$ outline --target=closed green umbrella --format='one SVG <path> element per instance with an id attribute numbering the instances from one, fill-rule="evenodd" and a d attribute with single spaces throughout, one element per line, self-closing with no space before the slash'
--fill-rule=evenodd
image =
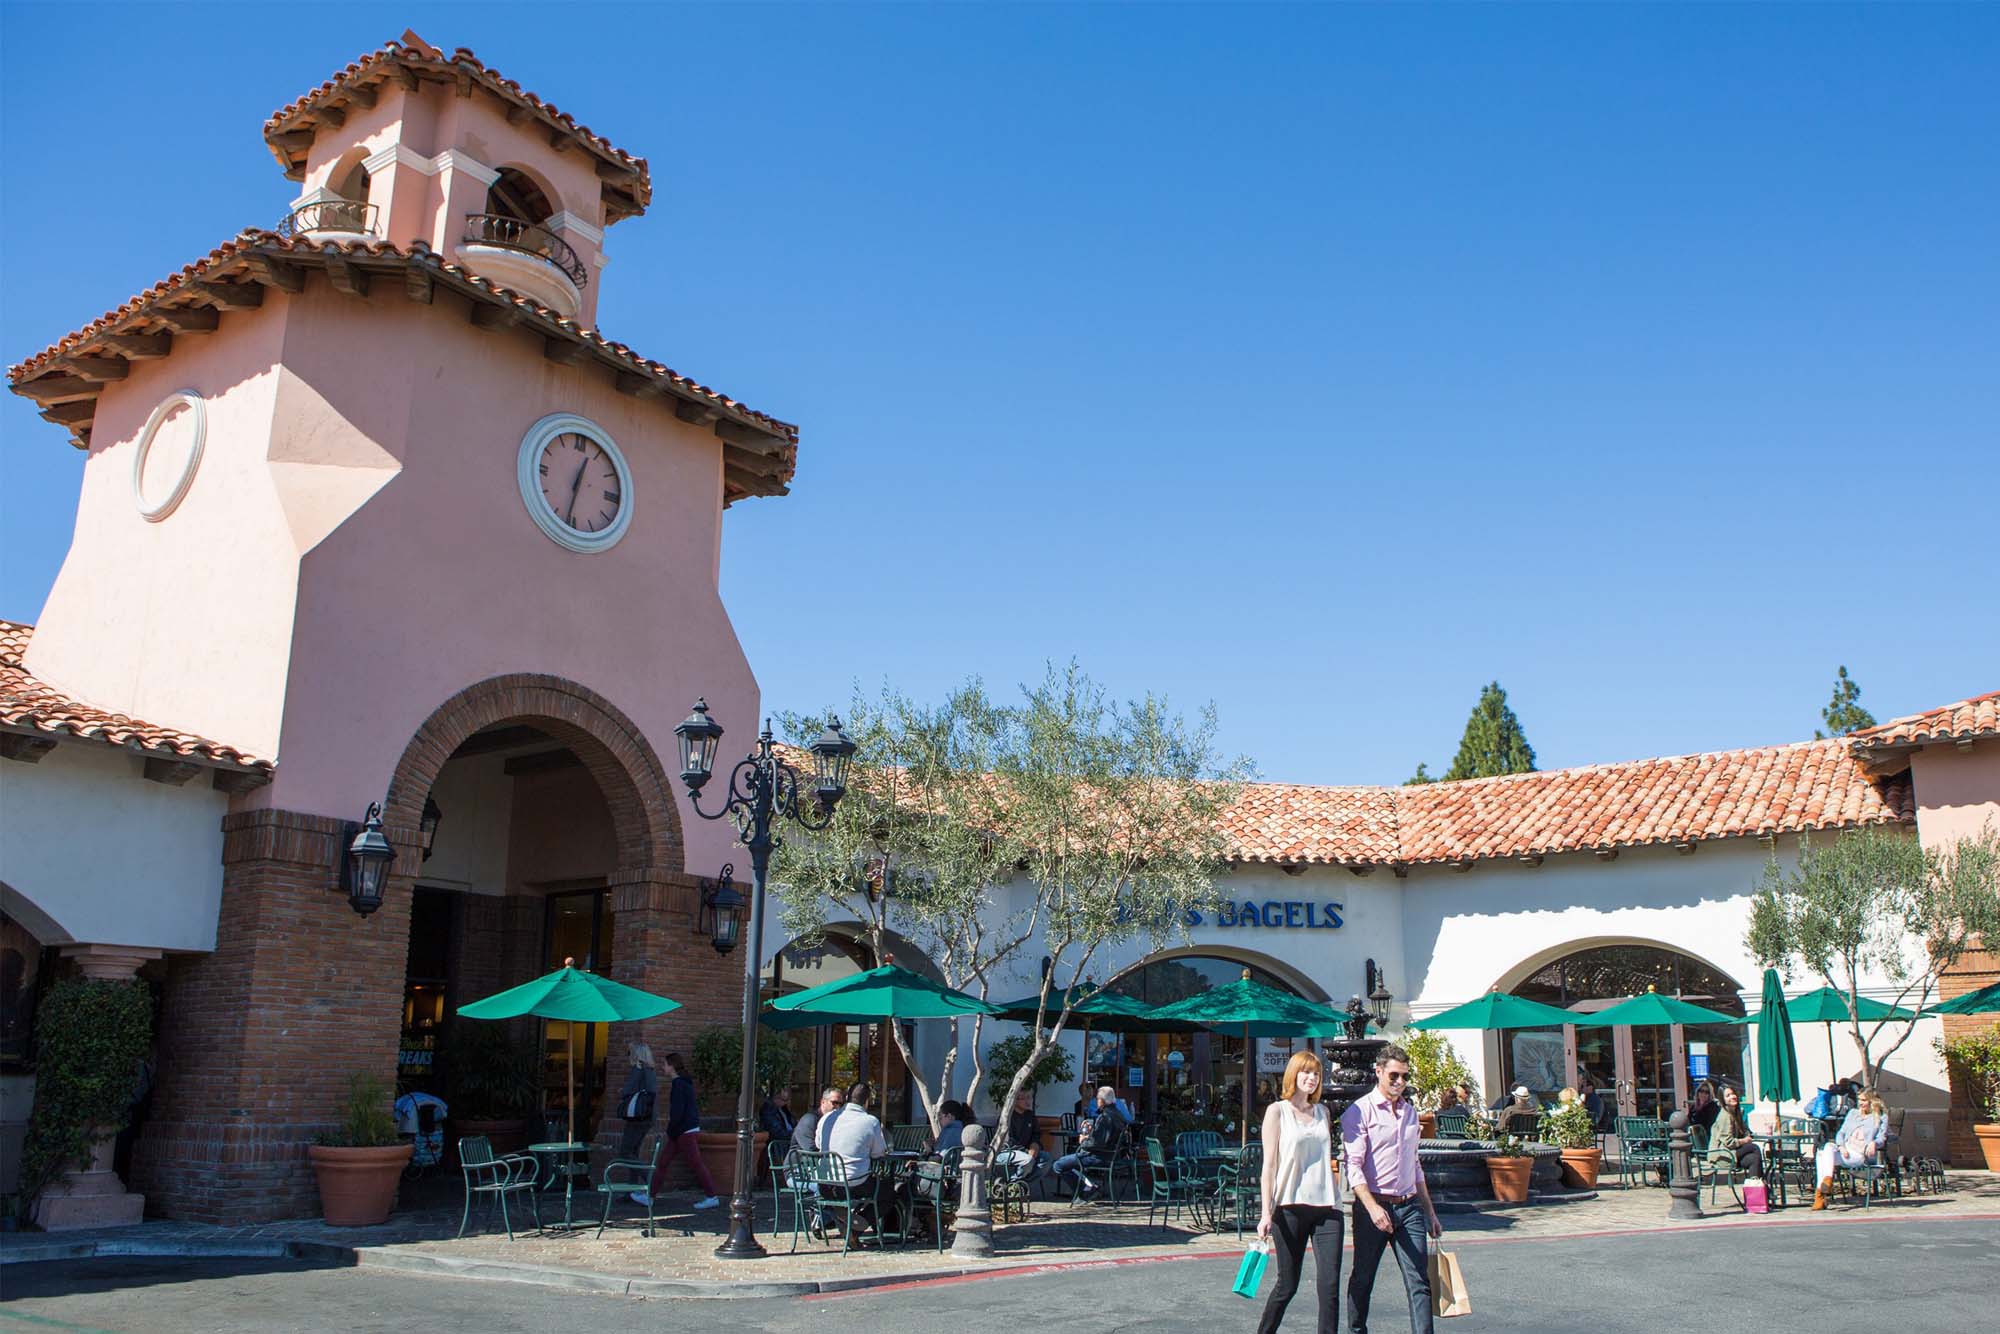
<path id="1" fill-rule="evenodd" d="M 1154 1021 L 1193 1024 L 1214 1030 L 1241 1031 L 1245 1042 L 1245 1073 L 1243 1083 L 1242 1143 L 1246 1145 L 1252 1093 L 1251 1036 L 1329 1036 L 1348 1016 L 1326 1005 L 1316 1003 L 1252 980 L 1247 971 L 1240 980 L 1152 1009 L 1147 1016 Z"/>
<path id="2" fill-rule="evenodd" d="M 1412 1023 L 1409 1027 L 1416 1030 L 1488 1030 L 1548 1027 L 1582 1022 L 1579 1016 L 1569 1011 L 1509 994 L 1493 991 L 1482 997 Z"/>
<path id="3" fill-rule="evenodd" d="M 570 1024 L 566 1100 L 568 1140 L 574 1141 L 574 1024 L 647 1019 L 681 1008 L 679 1002 L 634 988 L 574 967 L 574 959 L 566 959 L 563 968 L 506 991 L 459 1007 L 456 1013 L 467 1018 L 495 1020 L 528 1016 L 565 1021 Z"/>
<path id="4" fill-rule="evenodd" d="M 1084 982 L 1069 988 L 1071 1022 L 1089 1030 L 1129 1033 L 1192 1031 L 1200 1025 L 1158 1019 L 1156 1010 L 1138 999 Z M 1028 1024 L 1035 1022 L 1040 1001 L 1039 993 L 999 1004 L 1002 1018 Z M 1060 1014 L 1065 993 L 1058 989 L 1050 992 L 1044 1017 L 1052 1018 Z"/>
<path id="5" fill-rule="evenodd" d="M 1796 1050 L 1791 1031 L 1792 1019 L 1777 971 L 1767 968 L 1764 977 L 1762 1006 L 1757 1017 L 1756 1062 L 1759 1079 L 1758 1096 L 1776 1103 L 1800 1097 Z"/>
<path id="6" fill-rule="evenodd" d="M 1992 1013 L 2000 1013 L 2000 982 L 1996 982 L 1950 1001 L 1942 1002 L 1923 1011 L 1924 1015 L 1972 1015 Z"/>

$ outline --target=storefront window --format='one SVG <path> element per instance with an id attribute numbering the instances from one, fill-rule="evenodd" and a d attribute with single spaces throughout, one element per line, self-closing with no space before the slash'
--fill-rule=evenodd
<path id="1" fill-rule="evenodd" d="M 1241 1036 L 1202 1032 L 1189 1034 L 1120 1035 L 1091 1033 L 1088 1079 L 1094 1084 L 1111 1084 L 1138 1109 L 1149 1130 L 1169 1139 L 1184 1129 L 1208 1129 L 1232 1133 L 1239 1129 L 1246 1072 L 1246 1044 Z M 1274 973 L 1236 960 L 1207 956 L 1190 956 L 1152 962 L 1116 978 L 1107 989 L 1156 1007 L 1234 982 L 1246 974 L 1261 984 L 1296 994 L 1296 989 Z M 1252 1039 L 1259 1067 L 1252 1074 L 1252 1118 L 1277 1096 L 1278 1079 L 1290 1049 L 1289 1043 Z"/>

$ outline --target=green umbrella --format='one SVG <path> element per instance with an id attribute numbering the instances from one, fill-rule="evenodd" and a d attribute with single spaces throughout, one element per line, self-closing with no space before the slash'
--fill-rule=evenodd
<path id="1" fill-rule="evenodd" d="M 1158 1020 L 1154 1008 L 1135 998 L 1084 982 L 1066 989 L 1070 1004 L 1070 1022 L 1083 1028 L 1126 1033 L 1193 1031 L 1201 1025 Z M 1002 1018 L 1026 1024 L 1035 1022 L 1041 997 L 1037 994 L 1000 1004 Z M 1048 997 L 1045 1018 L 1052 1019 L 1060 1014 L 1065 995 L 1062 989 L 1052 989 Z"/>
<path id="2" fill-rule="evenodd" d="M 1739 1017 L 1649 991 L 1603 1010 L 1588 1014 L 1571 1012 L 1569 1022 L 1582 1026 L 1597 1027 L 1650 1026 L 1680 1024 L 1735 1024 Z"/>
<path id="3" fill-rule="evenodd" d="M 1924 1015 L 1973 1015 L 1993 1013 L 2000 1013 L 2000 982 L 1995 982 L 1953 1000 L 1942 1002 L 1923 1011 Z"/>
<path id="4" fill-rule="evenodd" d="M 1547 1027 L 1581 1022 L 1579 1016 L 1568 1011 L 1495 990 L 1482 997 L 1412 1023 L 1409 1027 L 1416 1030 L 1446 1030 L 1455 1029 L 1488 1030 Z"/>
<path id="5" fill-rule="evenodd" d="M 1829 985 L 1785 1002 L 1785 1010 L 1791 1023 L 1821 1022 L 1825 1026 L 1830 1070 L 1834 1064 L 1834 1049 L 1831 1034 L 1833 1024 L 1850 1022 L 1847 993 Z M 1866 997 L 1858 997 L 1855 1014 L 1862 1021 L 1911 1020 L 1919 1017 L 1913 1012 Z M 1761 1013 L 1732 1022 L 1744 1023 L 1761 1022 Z M 1767 982 L 1764 1004 L 1768 1009 L 1770 993 Z"/>
<path id="6" fill-rule="evenodd" d="M 1326 1005 L 1316 1003 L 1252 980 L 1247 971 L 1240 980 L 1150 1010 L 1149 1020 L 1193 1024 L 1206 1028 L 1242 1032 L 1245 1044 L 1245 1074 L 1243 1085 L 1242 1143 L 1246 1146 L 1252 1094 L 1251 1036 L 1332 1036 L 1348 1016 Z"/>
<path id="7" fill-rule="evenodd" d="M 562 969 L 495 995 L 458 1007 L 457 1013 L 466 1018 L 494 1020 L 530 1016 L 567 1022 L 571 1027 L 566 1048 L 568 1058 L 567 1135 L 574 1141 L 574 1024 L 647 1019 L 679 1008 L 681 1003 L 574 968 L 574 958 L 566 958 Z"/>
<path id="8" fill-rule="evenodd" d="M 1758 1096 L 1776 1103 L 1800 1097 L 1796 1050 L 1791 1031 L 1792 1017 L 1776 970 L 1767 968 L 1764 975 L 1762 1007 L 1757 1017 L 1756 1065 L 1760 1078 Z"/>
<path id="9" fill-rule="evenodd" d="M 770 1001 L 759 1019 L 777 1030 L 836 1024 L 867 1024 L 876 1022 L 980 1016 L 998 1017 L 1000 1007 L 890 963 Z M 883 1043 L 884 1085 L 887 1081 L 888 1042 Z"/>

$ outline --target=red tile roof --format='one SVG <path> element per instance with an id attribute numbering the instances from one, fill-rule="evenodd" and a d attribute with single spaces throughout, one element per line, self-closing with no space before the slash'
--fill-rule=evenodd
<path id="1" fill-rule="evenodd" d="M 211 739 L 91 706 L 66 695 L 34 677 L 23 664 L 34 627 L 0 619 L 0 727 L 13 732 L 93 740 L 155 756 L 177 758 L 202 764 L 270 773 L 273 763 Z"/>
<path id="2" fill-rule="evenodd" d="M 620 375 L 620 389 L 686 403 L 753 432 L 768 454 L 767 476 L 733 470 L 726 476 L 726 499 L 755 494 L 784 494 L 796 466 L 798 427 L 757 411 L 530 299 L 438 255 L 420 241 L 406 251 L 385 242 L 351 242 L 285 237 L 271 231 L 252 228 L 8 370 L 11 388 L 27 397 L 36 396 L 30 382 L 43 375 L 64 373 L 64 358 L 92 353 L 114 358 L 122 355 L 114 348 L 93 348 L 104 339 L 161 323 L 174 311 L 208 305 L 226 314 L 231 307 L 216 303 L 202 284 L 263 282 L 262 263 L 274 260 L 297 269 L 325 268 L 330 261 L 347 261 L 364 270 L 399 275 L 410 281 L 441 283 L 475 302 L 505 308 L 549 337 L 583 345 L 585 355 Z M 89 417 L 69 423 L 87 445 Z"/>
<path id="3" fill-rule="evenodd" d="M 1894 719 L 1887 723 L 1853 733 L 1848 739 L 1865 749 L 1923 744 L 1928 742 L 1970 740 L 2000 736 L 2000 691 L 1993 691 L 1924 712 Z"/>
<path id="4" fill-rule="evenodd" d="M 363 55 L 314 88 L 272 114 L 263 127 L 264 138 L 288 176 L 302 175 L 307 149 L 285 137 L 296 130 L 317 129 L 329 109 L 358 95 L 372 103 L 371 88 L 400 80 L 447 82 L 468 93 L 473 85 L 481 86 L 512 108 L 520 109 L 596 157 L 603 166 L 607 224 L 644 211 L 651 199 L 651 186 L 647 160 L 621 150 L 562 110 L 481 62 L 470 49 L 461 47 L 449 56 L 407 31 L 402 38 Z"/>

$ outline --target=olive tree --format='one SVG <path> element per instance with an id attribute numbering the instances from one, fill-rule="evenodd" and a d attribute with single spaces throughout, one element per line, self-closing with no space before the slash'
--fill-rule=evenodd
<path id="1" fill-rule="evenodd" d="M 1915 1012 L 1932 1003 L 1941 976 L 1981 938 L 2000 939 L 2000 843 L 1989 826 L 1979 836 L 1927 851 L 1908 830 L 1869 825 L 1816 840 L 1802 835 L 1796 868 L 1787 872 L 1773 854 L 1753 903 L 1746 943 L 1761 965 L 1780 968 L 1788 978 L 1796 967 L 1811 971 L 1845 996 L 1852 1035 L 1862 1056 L 1866 1084 L 1876 1087 L 1879 1068 L 1909 1037 L 1915 1021 L 1887 1019 L 1864 1025 L 1858 1015 L 1862 976 L 1879 973 L 1897 988 L 1893 1003 Z"/>

